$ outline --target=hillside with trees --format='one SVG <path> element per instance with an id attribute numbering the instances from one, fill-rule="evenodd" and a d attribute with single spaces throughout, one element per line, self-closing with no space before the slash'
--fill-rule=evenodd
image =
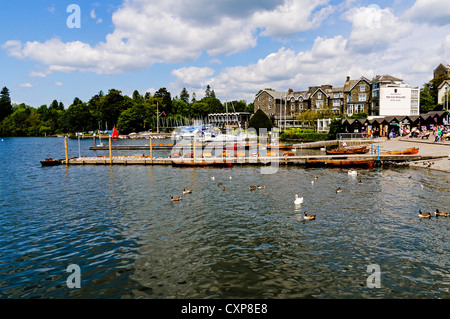
<path id="1" fill-rule="evenodd" d="M 175 97 L 165 88 L 161 88 L 152 95 L 148 91 L 142 96 L 136 89 L 131 96 L 123 95 L 120 90 L 112 89 L 105 95 L 102 91 L 91 97 L 89 101 L 82 101 L 76 96 L 71 105 L 66 107 L 55 99 L 48 105 L 43 105 L 35 107 L 24 104 L 12 104 L 9 89 L 5 87 L 0 92 L 0 136 L 4 137 L 17 136 L 50 136 L 58 134 L 72 134 L 78 132 L 84 132 L 111 129 L 115 126 L 123 134 L 151 130 L 155 131 L 157 126 L 162 127 L 170 127 L 180 125 L 187 125 L 191 119 L 205 119 L 209 113 L 221 113 L 226 111 L 227 106 L 216 98 L 214 90 L 208 85 L 205 91 L 205 96 L 198 101 L 194 92 L 191 96 L 185 88 Z M 245 100 L 228 104 L 228 111 L 245 112 L 253 112 L 253 103 L 247 104 Z"/>

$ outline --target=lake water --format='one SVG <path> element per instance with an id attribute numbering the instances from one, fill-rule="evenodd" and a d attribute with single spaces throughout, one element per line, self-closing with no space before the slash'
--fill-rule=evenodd
<path id="1" fill-rule="evenodd" d="M 147 298 L 151 299 L 196 298 L 226 299 L 231 298 L 285 299 L 306 298 L 450 298 L 450 218 L 418 219 L 418 211 L 450 210 L 450 174 L 421 169 L 391 168 L 358 169 L 359 177 L 350 176 L 344 169 L 280 167 L 274 175 L 261 174 L 260 167 L 242 166 L 224 169 L 202 168 L 175 168 L 168 166 L 71 166 L 41 167 L 39 161 L 47 157 L 64 158 L 64 138 L 3 138 L 0 144 L 0 298 Z M 73 274 L 67 271 L 68 265 L 78 265 L 81 288 L 68 288 L 67 279 Z M 80 153 L 89 156 L 108 154 L 88 150 L 93 140 L 80 140 Z M 78 156 L 78 140 L 69 140 L 69 156 Z M 316 220 L 304 221 L 302 215 L 305 210 L 316 215 Z M 305 199 L 300 209 L 294 206 L 295 193 Z M 264 185 L 265 189 L 250 191 L 249 185 Z M 171 195 L 184 197 L 181 202 L 171 202 Z M 192 189 L 192 194 L 182 195 L 183 188 Z M 166 151 L 157 151 L 156 156 L 164 156 Z M 119 142 L 136 144 L 137 140 Z M 338 187 L 343 189 L 343 193 L 335 193 Z M 122 153 L 131 155 L 142 151 Z M 218 186 L 221 181 L 227 190 Z"/>

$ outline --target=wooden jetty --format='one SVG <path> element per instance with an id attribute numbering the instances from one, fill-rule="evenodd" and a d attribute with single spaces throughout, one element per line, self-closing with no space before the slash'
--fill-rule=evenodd
<path id="1" fill-rule="evenodd" d="M 239 157 L 209 157 L 208 161 L 225 161 L 233 166 L 252 165 L 305 165 L 309 162 L 314 161 L 317 163 L 332 160 L 344 160 L 348 162 L 354 161 L 356 164 L 363 160 L 371 160 L 376 163 L 378 161 L 380 165 L 400 163 L 405 163 L 413 161 L 427 160 L 441 158 L 444 156 L 401 155 L 353 155 L 339 156 L 329 155 L 327 156 L 279 156 Z M 62 160 L 62 164 L 71 165 L 163 165 L 172 166 L 173 158 L 142 156 L 102 156 L 100 157 L 86 157 L 74 158 L 67 160 Z M 183 158 L 183 162 L 194 162 L 193 158 Z M 205 160 L 200 157 L 195 159 L 198 162 Z"/>

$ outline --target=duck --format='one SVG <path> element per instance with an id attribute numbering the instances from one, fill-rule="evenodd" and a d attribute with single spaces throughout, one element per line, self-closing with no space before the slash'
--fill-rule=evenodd
<path id="1" fill-rule="evenodd" d="M 339 186 L 338 189 L 337 188 L 336 193 L 341 193 L 342 191 L 342 190 Z"/>
<path id="2" fill-rule="evenodd" d="M 183 194 L 191 194 L 192 192 L 192 190 L 188 190 L 184 189 L 183 192 Z"/>
<path id="3" fill-rule="evenodd" d="M 442 212 L 438 210 L 440 209 L 436 209 L 435 214 L 435 216 L 449 217 L 450 215 L 450 213 L 448 212 Z"/>
<path id="4" fill-rule="evenodd" d="M 180 201 L 183 199 L 181 197 L 177 196 L 175 197 L 171 196 L 171 201 Z"/>
<path id="5" fill-rule="evenodd" d="M 256 188 L 256 186 L 250 186 L 250 191 L 257 189 Z"/>
<path id="6" fill-rule="evenodd" d="M 222 182 L 218 182 L 217 185 L 220 186 L 224 184 Z"/>
<path id="7" fill-rule="evenodd" d="M 303 197 L 298 197 L 298 194 L 295 194 L 295 199 L 294 203 L 295 205 L 299 205 L 303 203 Z"/>
<path id="8" fill-rule="evenodd" d="M 222 190 L 225 191 L 226 189 L 225 185 L 224 187 L 223 185 Z"/>
<path id="9" fill-rule="evenodd" d="M 318 180 L 318 176 L 315 176 L 314 179 L 316 182 Z"/>
<path id="10" fill-rule="evenodd" d="M 307 220 L 314 220 L 316 216 L 314 213 L 314 215 L 312 214 L 307 214 L 306 210 L 304 213 L 304 219 Z"/>
<path id="11" fill-rule="evenodd" d="M 360 185 L 362 185 L 363 184 L 361 180 L 359 180 L 358 183 Z"/>
<path id="12" fill-rule="evenodd" d="M 262 185 L 258 185 L 257 189 L 258 188 L 259 189 L 263 189 L 266 187 Z"/>
<path id="13" fill-rule="evenodd" d="M 420 210 L 419 211 L 419 218 L 431 218 L 431 213 L 427 212 L 425 212 L 425 213 Z"/>

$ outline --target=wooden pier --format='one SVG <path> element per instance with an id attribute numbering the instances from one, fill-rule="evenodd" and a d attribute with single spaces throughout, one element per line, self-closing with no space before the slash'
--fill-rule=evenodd
<path id="1" fill-rule="evenodd" d="M 382 165 L 387 164 L 394 164 L 407 163 L 413 161 L 428 160 L 442 158 L 442 156 L 401 155 L 347 155 L 345 156 L 329 155 L 327 156 L 277 156 L 243 157 L 209 157 L 207 161 L 225 161 L 232 164 L 232 166 L 240 166 L 251 165 L 255 166 L 268 165 L 301 165 L 306 165 L 306 160 L 353 160 L 370 159 L 378 162 Z M 179 161 L 180 159 L 167 158 L 144 156 L 114 156 L 110 157 L 106 156 L 104 157 L 86 157 L 74 158 L 67 160 L 63 160 L 61 164 L 74 165 L 163 165 L 171 166 L 173 161 Z M 183 158 L 182 162 L 192 162 L 193 158 Z M 202 157 L 195 160 L 201 162 Z"/>

